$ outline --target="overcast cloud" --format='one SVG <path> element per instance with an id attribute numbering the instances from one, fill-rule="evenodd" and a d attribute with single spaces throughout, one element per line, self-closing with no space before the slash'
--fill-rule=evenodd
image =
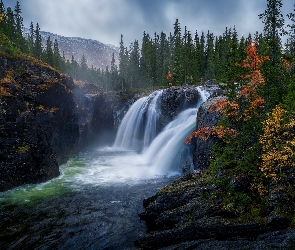
<path id="1" fill-rule="evenodd" d="M 152 38 L 155 31 L 159 34 L 163 30 L 168 36 L 169 32 L 173 32 L 173 25 L 177 17 L 183 30 L 186 25 L 188 30 L 194 34 L 197 29 L 199 33 L 210 31 L 216 35 L 220 35 L 225 31 L 225 27 L 231 28 L 235 25 L 239 36 L 244 35 L 253 34 L 257 31 L 261 32 L 263 29 L 263 25 L 257 14 L 263 13 L 266 8 L 267 0 L 157 0 L 57 0 L 19 0 L 21 7 L 25 27 L 29 27 L 31 20 L 35 26 L 38 21 L 41 30 L 65 36 L 74 37 L 79 37 L 97 40 L 101 42 L 118 46 L 120 41 L 120 35 L 123 34 L 125 47 L 136 39 L 141 41 L 145 30 Z M 293 11 L 293 0 L 283 0 L 284 5 L 282 11 L 284 15 Z M 14 7 L 17 0 L 3 0 L 5 7 Z"/>

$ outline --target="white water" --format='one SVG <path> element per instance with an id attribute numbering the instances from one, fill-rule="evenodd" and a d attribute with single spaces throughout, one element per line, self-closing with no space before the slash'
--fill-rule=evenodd
<path id="1" fill-rule="evenodd" d="M 185 146 L 185 138 L 195 129 L 196 123 L 197 111 L 200 105 L 207 99 L 209 94 L 205 90 L 198 86 L 198 88 L 201 98 L 196 107 L 185 110 L 179 114 L 176 118 L 165 127 L 161 133 L 156 136 L 157 116 L 159 102 L 158 98 L 162 95 L 162 91 L 156 91 L 147 98 L 142 98 L 135 103 L 127 113 L 122 122 L 119 128 L 113 149 L 128 150 L 137 149 L 141 148 L 140 143 L 142 143 L 144 147 L 143 153 L 136 155 L 125 162 L 124 160 L 120 162 L 123 168 L 123 172 L 130 167 L 132 168 L 131 175 L 140 176 L 163 175 L 181 171 L 181 154 L 182 150 Z M 139 135 L 138 129 L 141 126 L 145 127 L 143 143 L 135 136 Z M 142 120 L 143 116 L 142 112 L 148 104 L 147 119 L 147 124 L 144 125 Z M 136 142 L 136 143 L 127 144 L 129 141 Z"/>
<path id="2" fill-rule="evenodd" d="M 116 184 L 133 184 L 140 183 L 145 180 L 151 182 L 159 177 L 177 175 L 181 174 L 181 154 L 185 146 L 185 137 L 189 135 L 195 128 L 198 106 L 207 99 L 208 94 L 205 90 L 198 88 L 201 98 L 197 106 L 183 111 L 158 134 L 150 144 L 142 153 L 138 153 L 136 146 L 141 147 L 144 142 L 138 140 L 137 136 L 142 125 L 142 111 L 144 105 L 148 105 L 148 97 L 143 98 L 134 103 L 123 119 L 119 129 L 116 141 L 113 147 L 97 148 L 96 150 L 82 153 L 71 159 L 61 167 L 61 175 L 57 178 L 45 183 L 34 185 L 26 185 L 7 192 L 4 195 L 13 200 L 18 199 L 30 200 L 34 197 L 43 197 L 61 193 L 68 189 L 79 190 L 83 189 L 85 185 L 100 186 L 112 186 Z M 157 99 L 161 93 L 156 92 L 154 96 Z M 160 105 L 155 100 L 155 106 Z M 149 103 L 153 103 L 152 98 Z M 130 124 L 131 120 L 135 124 Z M 128 143 L 130 139 L 132 142 Z"/>

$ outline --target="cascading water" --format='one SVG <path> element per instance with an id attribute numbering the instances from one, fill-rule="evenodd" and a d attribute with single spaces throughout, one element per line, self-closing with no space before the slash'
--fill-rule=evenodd
<path id="1" fill-rule="evenodd" d="M 131 107 L 124 117 L 119 127 L 115 141 L 113 147 L 118 149 L 125 150 L 134 150 L 138 149 L 140 145 L 139 138 L 140 130 L 142 123 L 142 119 L 143 111 L 145 104 L 148 99 L 148 97 L 143 97 L 136 101 Z"/>
<path id="2" fill-rule="evenodd" d="M 154 91 L 155 95 L 152 99 L 152 100 L 148 106 L 147 114 L 147 118 L 144 135 L 144 139 L 143 144 L 144 148 L 148 147 L 152 141 L 156 136 L 157 130 L 157 122 L 158 108 L 159 98 L 161 95 L 163 91 L 161 90 L 155 92 Z"/>
<path id="3" fill-rule="evenodd" d="M 142 208 L 142 198 L 153 195 L 158 189 L 173 181 L 168 173 L 177 171 L 178 175 L 184 143 L 184 139 L 195 127 L 197 108 L 207 97 L 206 91 L 201 88 L 197 88 L 202 99 L 196 107 L 184 110 L 157 135 L 157 125 L 163 91 L 156 91 L 148 97 L 142 98 L 135 102 L 125 116 L 121 123 L 114 146 L 110 148 L 101 148 L 79 153 L 60 168 L 62 174 L 57 178 L 45 183 L 26 185 L 0 194 L 0 249 L 36 249 L 133 249 L 133 242 L 144 234 L 146 230 L 144 223 L 138 219 L 137 214 Z"/>
<path id="4" fill-rule="evenodd" d="M 202 87 L 197 87 L 199 93 L 201 98 L 195 108 L 190 108 L 182 112 L 171 122 L 165 127 L 161 133 L 156 136 L 157 118 L 157 113 L 159 109 L 159 98 L 164 91 L 156 91 L 147 98 L 141 98 L 130 108 L 123 120 L 119 128 L 113 148 L 126 150 L 144 148 L 144 150 L 141 156 L 146 165 L 150 166 L 150 172 L 157 174 L 165 174 L 171 171 L 178 171 L 181 164 L 181 154 L 184 143 L 185 137 L 189 135 L 194 129 L 196 124 L 196 117 L 198 108 L 208 97 L 208 93 Z M 140 139 L 139 134 L 140 134 L 139 129 L 144 127 L 144 140 Z M 144 112 L 146 112 L 146 122 L 144 125 Z"/>
<path id="5" fill-rule="evenodd" d="M 144 147 L 148 146 L 153 139 L 156 135 L 157 111 L 157 105 L 159 98 L 163 91 L 161 90 L 157 90 L 147 97 L 143 97 L 136 101 L 131 107 L 124 117 L 119 127 L 114 144 L 113 143 L 113 148 L 123 150 L 133 150 L 140 151 Z M 144 123 L 145 116 L 147 121 Z M 144 133 L 141 132 L 144 131 Z"/>

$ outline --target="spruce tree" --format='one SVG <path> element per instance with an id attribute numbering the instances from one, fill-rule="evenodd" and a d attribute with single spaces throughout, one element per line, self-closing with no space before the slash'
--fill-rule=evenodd
<path id="1" fill-rule="evenodd" d="M 42 57 L 45 62 L 52 66 L 53 66 L 53 57 L 52 42 L 50 36 L 48 36 L 46 43 L 46 47 L 44 52 L 44 56 Z"/>
<path id="2" fill-rule="evenodd" d="M 4 4 L 2 0 L 0 2 L 0 32 L 3 33 L 5 28 L 5 13 L 6 15 Z"/>
<path id="3" fill-rule="evenodd" d="M 110 73 L 111 77 L 110 75 L 111 80 L 110 81 L 110 86 L 111 84 L 110 88 L 114 90 L 120 87 L 121 86 L 117 86 L 118 84 L 118 67 L 117 67 L 114 53 L 112 53 L 111 66 Z"/>
<path id="4" fill-rule="evenodd" d="M 16 36 L 15 25 L 14 15 L 12 9 L 9 7 L 8 6 L 5 18 L 5 25 L 4 32 L 11 41 L 15 41 Z"/>
<path id="5" fill-rule="evenodd" d="M 80 79 L 82 80 L 86 80 L 87 74 L 87 68 L 88 70 L 87 61 L 85 55 L 83 54 L 81 59 L 80 68 Z"/>
<path id="6" fill-rule="evenodd" d="M 41 37 L 39 24 L 37 22 L 35 32 L 34 34 L 35 38 L 33 50 L 33 56 L 40 60 L 42 59 L 42 37 Z"/>
<path id="7" fill-rule="evenodd" d="M 139 83 L 140 79 L 140 56 L 139 45 L 138 40 L 135 40 L 131 48 L 129 55 L 128 71 L 129 75 L 129 85 L 131 89 L 135 87 L 140 87 Z"/>
<path id="8" fill-rule="evenodd" d="M 54 40 L 53 51 L 53 66 L 57 69 L 62 71 L 62 61 L 63 59 L 60 54 L 58 43 L 57 39 Z"/>
<path id="9" fill-rule="evenodd" d="M 264 64 L 263 69 L 264 77 L 265 75 L 266 84 L 263 89 L 264 95 L 266 102 L 265 104 L 268 111 L 269 111 L 276 105 L 282 101 L 282 98 L 287 88 L 284 76 L 285 72 L 284 65 L 282 59 L 282 50 L 281 37 L 284 33 L 284 20 L 283 16 L 281 12 L 282 4 L 282 0 L 267 0 L 267 8 L 264 13 L 260 14 L 259 17 L 264 24 L 264 30 L 265 42 L 266 44 L 264 53 L 270 57 L 270 60 Z"/>
<path id="10" fill-rule="evenodd" d="M 124 90 L 126 87 L 127 70 L 128 60 L 128 53 L 126 53 L 126 49 L 124 46 L 123 37 L 122 33 L 121 35 L 119 57 L 119 73 L 121 85 L 121 89 Z"/>
<path id="11" fill-rule="evenodd" d="M 177 18 L 174 24 L 174 32 L 172 40 L 172 75 L 173 83 L 176 85 L 182 85 L 185 81 L 183 63 L 183 45 L 181 35 L 181 28 L 178 20 Z"/>
<path id="12" fill-rule="evenodd" d="M 31 22 L 30 25 L 28 37 L 28 44 L 29 54 L 33 56 L 34 54 L 34 48 L 35 32 L 33 22 Z"/>

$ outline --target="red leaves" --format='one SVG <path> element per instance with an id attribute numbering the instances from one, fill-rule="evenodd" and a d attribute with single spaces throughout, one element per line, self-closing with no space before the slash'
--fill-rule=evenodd
<path id="1" fill-rule="evenodd" d="M 226 128 L 223 126 L 217 126 L 213 127 L 205 126 L 207 127 L 203 127 L 192 133 L 186 138 L 185 143 L 188 144 L 190 143 L 193 137 L 198 137 L 202 140 L 207 140 L 210 136 L 217 137 L 221 139 L 226 139 L 224 138 L 229 137 L 233 138 L 236 137 L 236 132 L 234 129 Z"/>
<path id="2" fill-rule="evenodd" d="M 237 65 L 249 69 L 249 74 L 240 76 L 241 78 L 249 80 L 246 84 L 242 85 L 241 89 L 236 98 L 235 101 L 229 101 L 225 99 L 218 100 L 218 101 L 210 106 L 209 112 L 217 111 L 224 115 L 228 118 L 234 118 L 235 121 L 240 121 L 238 120 L 246 121 L 254 116 L 259 116 L 259 109 L 263 106 L 264 100 L 258 93 L 258 88 L 264 84 L 264 79 L 260 70 L 261 65 L 264 61 L 269 60 L 269 57 L 259 57 L 257 50 L 257 41 L 253 42 L 255 43 L 250 42 L 246 48 L 247 55 L 246 59 Z M 210 136 L 214 136 L 223 139 L 225 142 L 228 137 L 232 138 L 236 137 L 237 133 L 236 129 L 222 126 L 210 127 L 207 126 L 199 129 L 186 138 L 186 144 L 189 144 L 193 137 L 198 137 L 202 140 L 207 140 Z"/>

